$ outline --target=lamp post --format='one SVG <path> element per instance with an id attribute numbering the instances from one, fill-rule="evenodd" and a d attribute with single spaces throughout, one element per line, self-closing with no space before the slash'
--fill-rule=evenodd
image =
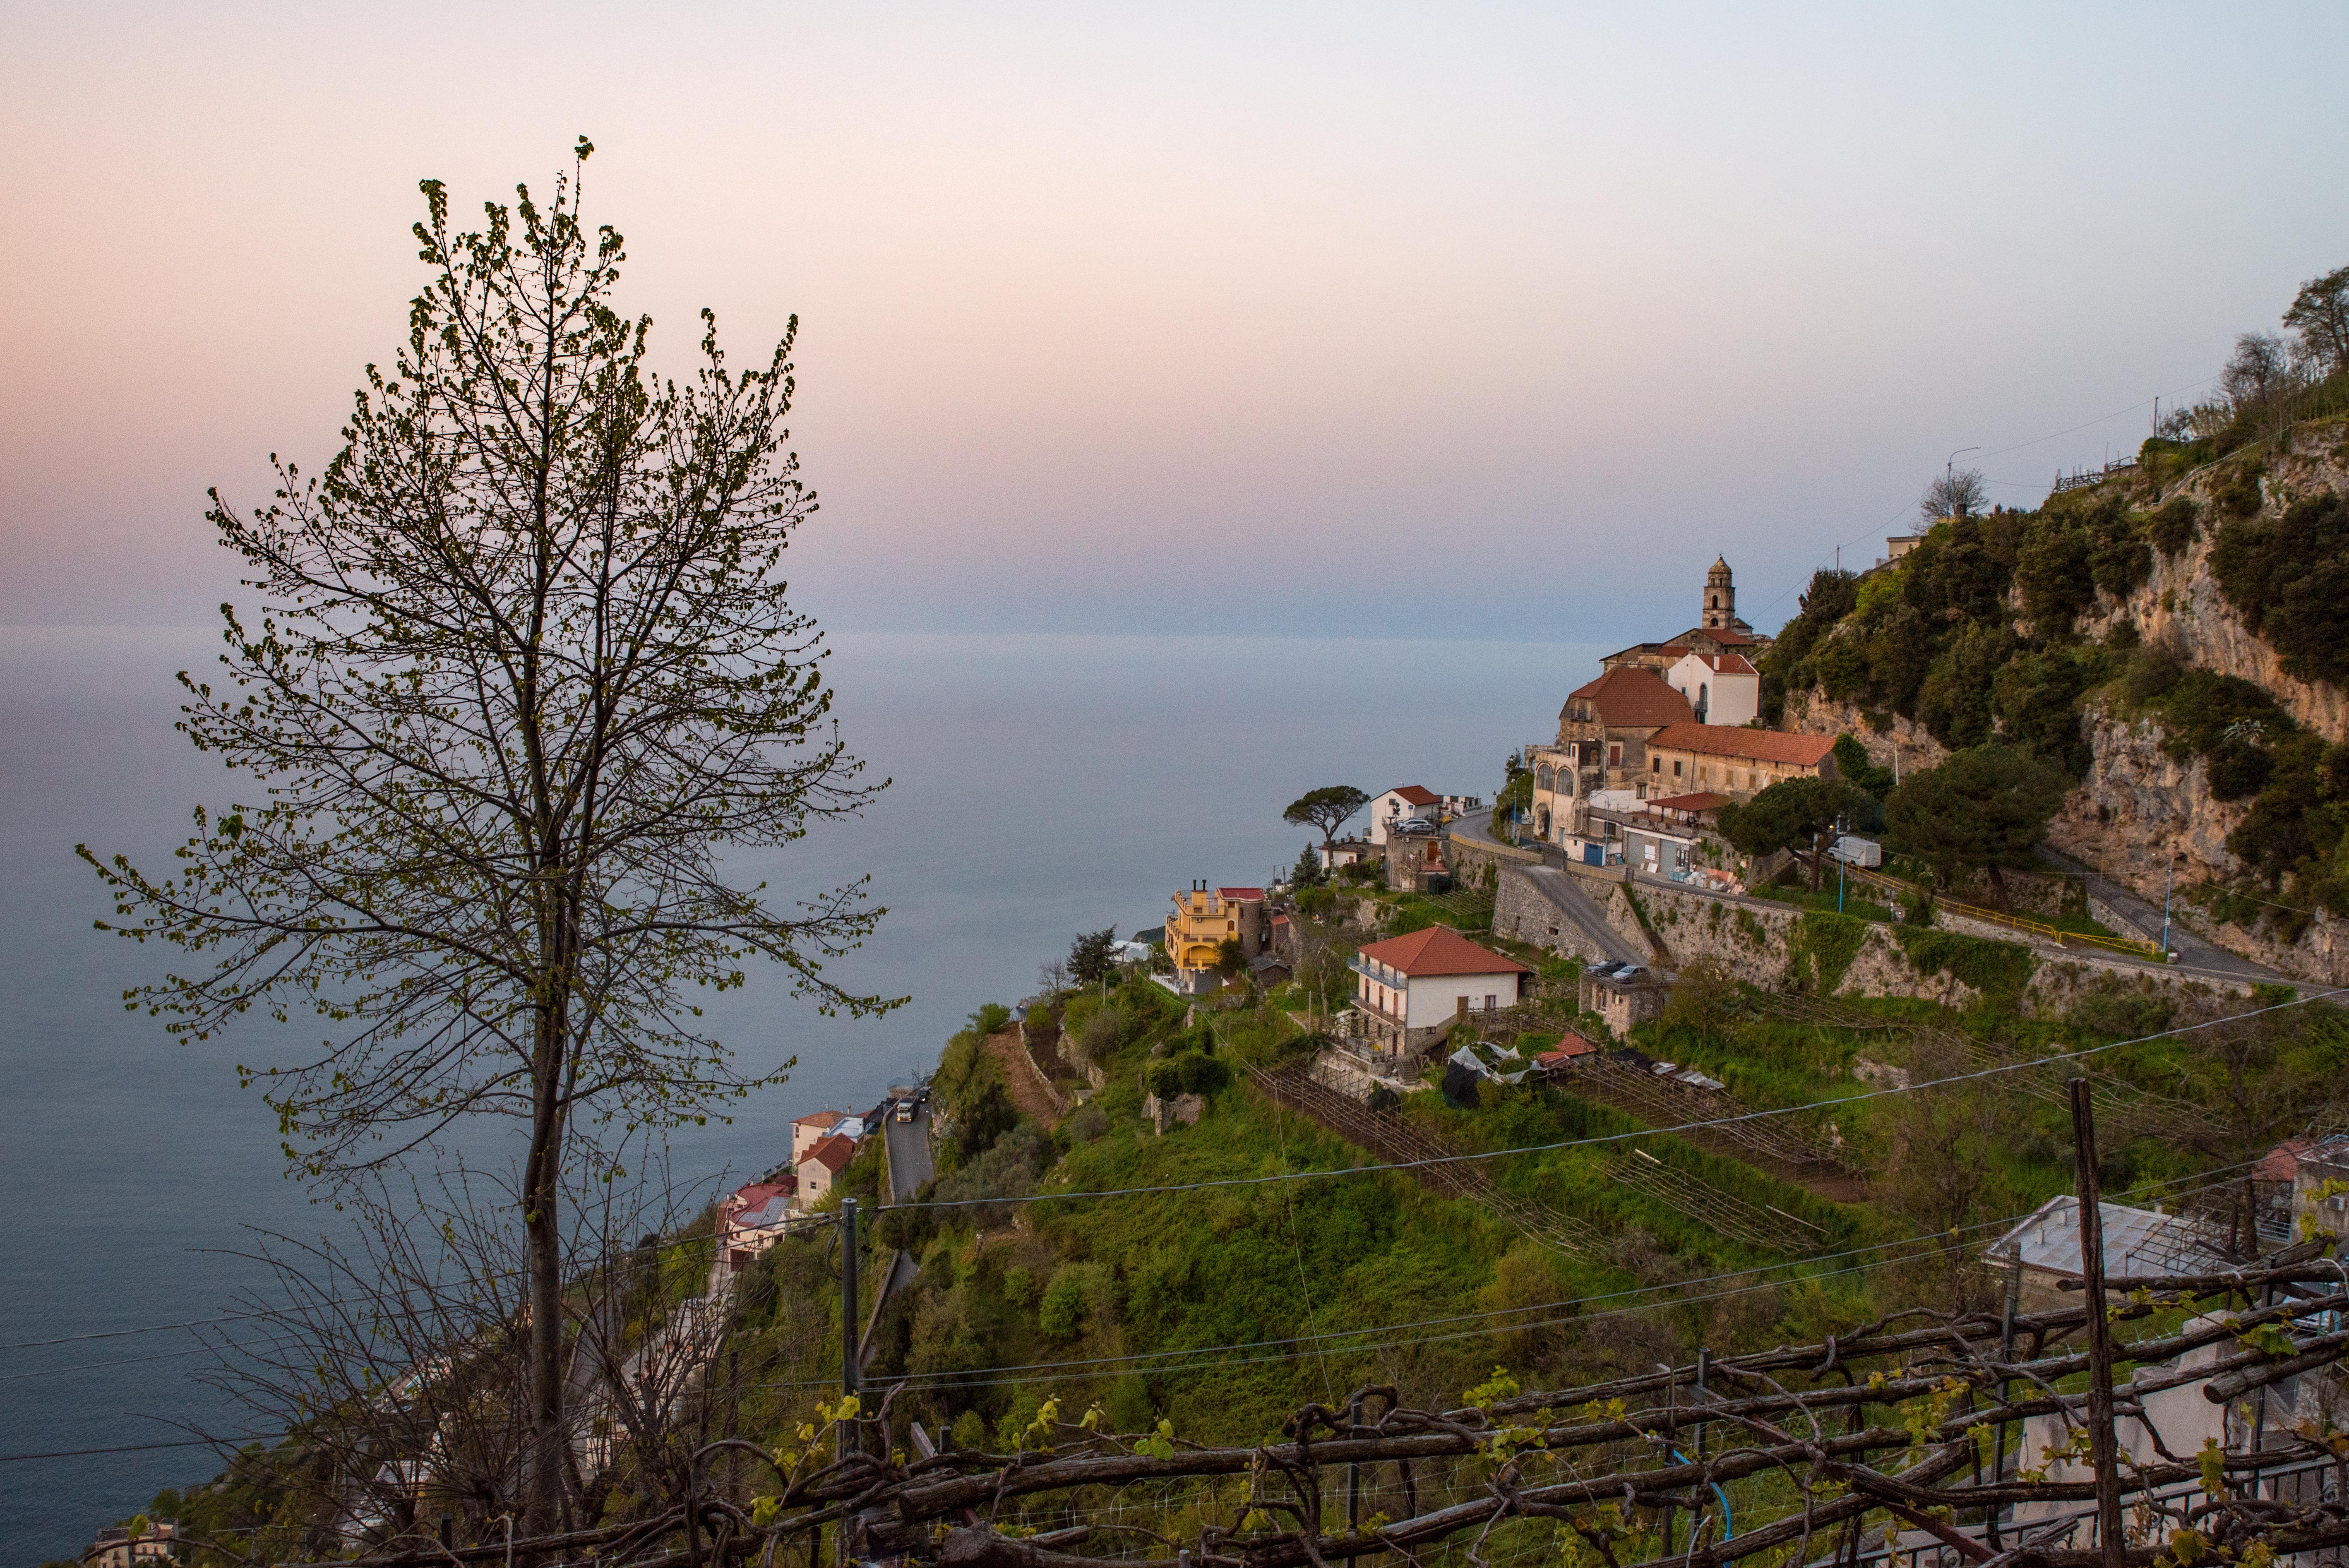
<path id="1" fill-rule="evenodd" d="M 1840 841 L 1847 830 L 1847 817 L 1839 813 L 1836 822 L 1837 841 L 1834 848 L 1838 862 L 1838 892 L 1837 912 L 1840 915 L 1844 912 L 1845 892 L 1845 873 L 1846 859 L 1840 848 Z"/>
<path id="2" fill-rule="evenodd" d="M 1978 445 L 1956 449 L 1945 460 L 1945 500 L 1948 489 L 1953 488 L 1954 457 L 1982 449 Z"/>
<path id="3" fill-rule="evenodd" d="M 2160 946 L 2166 962 L 2169 960 L 2170 949 L 2171 902 L 2174 886 L 2174 873 L 2176 852 L 2174 849 L 2169 855 L 2166 874 L 2164 913 Z"/>

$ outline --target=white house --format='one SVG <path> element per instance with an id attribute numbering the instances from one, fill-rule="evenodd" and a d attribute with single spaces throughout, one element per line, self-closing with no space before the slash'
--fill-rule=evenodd
<path id="1" fill-rule="evenodd" d="M 1350 965 L 1358 975 L 1356 1006 L 1366 1032 L 1381 1049 L 1403 1057 L 1443 1037 L 1454 1023 L 1470 1013 L 1493 1011 L 1517 1004 L 1529 969 L 1515 960 L 1475 944 L 1446 927 L 1435 926 L 1361 947 Z"/>
<path id="2" fill-rule="evenodd" d="M 1444 798 L 1420 785 L 1393 787 L 1374 797 L 1368 808 L 1371 820 L 1368 838 L 1372 844 L 1382 845 L 1387 841 L 1389 827 L 1395 821 L 1423 816 L 1433 818 L 1441 809 Z"/>
<path id="3" fill-rule="evenodd" d="M 802 1212 L 811 1212 L 830 1192 L 835 1181 L 855 1157 L 856 1145 L 852 1138 L 836 1133 L 822 1138 L 794 1167 L 795 1187 L 792 1203 Z"/>
<path id="4" fill-rule="evenodd" d="M 1759 717 L 1761 680 L 1756 667 L 1743 655 L 1733 652 L 1690 652 L 1684 655 L 1665 672 L 1665 681 L 1686 698 L 1699 722 L 1717 726 L 1742 726 Z"/>

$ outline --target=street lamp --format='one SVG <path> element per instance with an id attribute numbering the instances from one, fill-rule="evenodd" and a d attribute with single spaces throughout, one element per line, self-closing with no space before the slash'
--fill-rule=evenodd
<path id="1" fill-rule="evenodd" d="M 2166 962 L 2169 961 L 2170 952 L 2169 942 L 2171 920 L 2171 897 L 2174 887 L 2174 874 L 2176 853 L 2174 849 L 2169 854 L 2166 876 L 2164 914 L 2160 945 Z"/>
<path id="2" fill-rule="evenodd" d="M 1945 482 L 1944 503 L 1952 505 L 1951 515 L 1956 516 L 1955 509 L 1950 499 L 1951 493 L 1954 489 L 1954 457 L 1969 452 L 1982 449 L 1978 445 L 1956 449 L 1945 460 Z"/>

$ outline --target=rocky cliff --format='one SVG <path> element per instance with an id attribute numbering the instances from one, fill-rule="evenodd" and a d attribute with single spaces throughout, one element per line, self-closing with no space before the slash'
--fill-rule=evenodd
<path id="1" fill-rule="evenodd" d="M 2234 470 L 2232 461 L 2209 466 L 2175 487 L 2170 493 L 2192 497 L 2201 508 L 2205 524 L 2185 552 L 2167 558 L 2157 552 L 2151 577 L 2123 598 L 2099 592 L 2094 610 L 2081 618 L 2080 630 L 2087 635 L 2106 638 L 2123 619 L 2133 621 L 2142 639 L 2168 645 L 2189 665 L 2251 682 L 2268 692 L 2293 718 L 2336 745 L 2349 739 L 2349 692 L 2286 674 L 2280 657 L 2229 603 L 2209 569 L 2217 490 Z M 2262 511 L 2276 511 L 2291 499 L 2324 491 L 2349 492 L 2349 427 L 2330 420 L 2297 430 L 2286 450 L 2271 456 L 2260 483 Z"/>

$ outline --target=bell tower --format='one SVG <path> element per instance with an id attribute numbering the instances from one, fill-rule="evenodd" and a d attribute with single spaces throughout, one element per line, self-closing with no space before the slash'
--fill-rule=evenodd
<path id="1" fill-rule="evenodd" d="M 1734 592 L 1732 571 L 1723 557 L 1718 557 L 1706 576 L 1701 626 L 1704 629 L 1735 629 L 1739 624 L 1734 611 Z"/>

